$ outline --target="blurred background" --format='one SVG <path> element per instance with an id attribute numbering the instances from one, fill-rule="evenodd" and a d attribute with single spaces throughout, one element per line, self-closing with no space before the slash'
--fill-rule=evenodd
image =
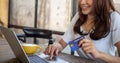
<path id="1" fill-rule="evenodd" d="M 72 18 L 77 11 L 77 0 L 0 0 L 0 26 L 2 26 L 10 28 L 16 32 L 16 34 L 24 34 L 23 30 L 21 30 L 25 27 L 29 27 L 41 29 L 47 29 L 53 31 L 53 34 L 52 35 L 55 40 L 58 41 L 62 35 L 66 30 L 69 25 Z M 120 13 L 120 0 L 113 0 L 116 8 Z M 37 38 L 38 44 L 46 44 L 47 40 L 45 39 Z M 29 38 L 28 37 L 27 42 L 31 43 L 33 42 L 33 38 Z M 2 37 L 1 33 L 0 31 L 0 36 Z"/>

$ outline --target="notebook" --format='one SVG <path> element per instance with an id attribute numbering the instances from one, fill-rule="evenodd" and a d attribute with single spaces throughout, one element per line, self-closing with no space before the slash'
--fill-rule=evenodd
<path id="1" fill-rule="evenodd" d="M 60 58 L 54 61 L 49 61 L 46 59 L 45 58 L 45 57 L 49 57 L 44 54 L 39 55 L 35 55 L 27 56 L 21 45 L 21 44 L 18 39 L 15 32 L 9 29 L 4 27 L 0 27 L 1 31 L 6 39 L 12 50 L 18 60 L 22 63 L 62 63 L 60 62 L 65 63 L 70 63 Z"/>

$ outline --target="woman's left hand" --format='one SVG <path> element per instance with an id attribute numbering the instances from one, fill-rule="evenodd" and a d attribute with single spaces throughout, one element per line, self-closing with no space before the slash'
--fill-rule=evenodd
<path id="1" fill-rule="evenodd" d="M 78 45 L 79 46 L 81 46 L 83 51 L 87 54 L 91 54 L 94 58 L 99 58 L 100 56 L 100 51 L 97 50 L 94 44 L 91 40 L 85 39 L 84 39 L 80 41 Z"/>

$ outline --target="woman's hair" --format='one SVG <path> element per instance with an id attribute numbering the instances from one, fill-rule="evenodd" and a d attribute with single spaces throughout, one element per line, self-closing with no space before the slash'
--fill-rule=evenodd
<path id="1" fill-rule="evenodd" d="M 90 34 L 90 38 L 94 40 L 98 40 L 105 37 L 109 34 L 110 30 L 110 10 L 115 11 L 115 9 L 113 5 L 113 1 L 111 0 L 93 0 L 94 5 L 93 3 L 94 9 L 93 7 L 94 15 L 95 15 L 94 18 L 94 26 L 91 33 Z M 82 31 L 80 31 L 81 24 L 82 26 L 87 20 L 87 15 L 84 15 L 81 10 L 80 6 L 78 4 L 78 8 L 79 16 L 80 17 L 75 24 L 74 29 L 73 29 L 75 33 L 80 33 L 78 34 L 82 35 Z"/>

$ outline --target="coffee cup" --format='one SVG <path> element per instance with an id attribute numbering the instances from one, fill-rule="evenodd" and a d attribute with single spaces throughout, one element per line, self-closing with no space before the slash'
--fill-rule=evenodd
<path id="1" fill-rule="evenodd" d="M 42 47 L 38 45 L 34 44 L 31 44 L 23 43 L 22 46 L 27 55 L 31 55 L 36 53 L 40 53 L 42 51 Z"/>

